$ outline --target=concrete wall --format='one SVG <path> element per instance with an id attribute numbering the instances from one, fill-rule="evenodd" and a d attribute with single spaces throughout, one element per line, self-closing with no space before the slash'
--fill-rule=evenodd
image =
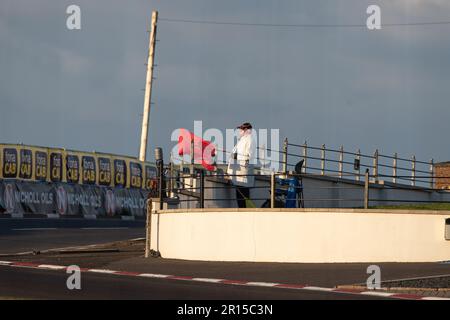
<path id="1" fill-rule="evenodd" d="M 203 209 L 181 210 L 162 211 L 152 216 L 152 249 L 160 251 L 164 258 L 215 261 L 291 262 L 306 263 L 365 262 L 430 262 L 450 260 L 450 241 L 445 240 L 445 220 L 450 218 L 450 212 L 424 211 L 398 211 L 350 209 Z"/>

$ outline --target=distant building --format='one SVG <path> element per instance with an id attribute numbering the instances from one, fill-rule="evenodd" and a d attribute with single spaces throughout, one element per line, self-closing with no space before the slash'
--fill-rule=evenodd
<path id="1" fill-rule="evenodd" d="M 450 189 L 450 161 L 445 162 L 437 163 L 434 166 L 434 172 L 435 180 L 434 185 L 435 189 Z"/>

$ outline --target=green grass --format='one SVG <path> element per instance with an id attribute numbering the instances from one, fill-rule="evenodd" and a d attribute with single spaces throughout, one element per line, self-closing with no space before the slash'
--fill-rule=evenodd
<path id="1" fill-rule="evenodd" d="M 393 209 L 414 210 L 449 210 L 450 212 L 450 203 L 431 203 L 427 204 L 416 204 L 394 205 L 389 205 L 371 206 L 368 208 L 373 209 Z"/>

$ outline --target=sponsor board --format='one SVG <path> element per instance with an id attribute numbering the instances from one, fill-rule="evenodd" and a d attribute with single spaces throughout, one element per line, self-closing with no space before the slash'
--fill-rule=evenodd
<path id="1" fill-rule="evenodd" d="M 0 213 L 39 214 L 45 213 L 46 214 L 56 213 L 62 215 L 81 215 L 114 216 L 124 215 L 133 216 L 144 216 L 146 208 L 147 191 L 140 189 L 130 189 L 103 187 L 91 185 L 86 185 L 62 183 L 43 183 L 28 181 L 4 180 L 0 180 Z"/>
<path id="2" fill-rule="evenodd" d="M 86 187 L 101 187 L 137 189 L 150 191 L 154 195 L 157 191 L 157 185 L 156 168 L 154 164 L 140 161 L 131 157 L 92 152 L 84 152 L 54 148 L 7 144 L 0 144 L 0 179 L 35 182 L 43 183 L 47 182 L 56 184 L 53 188 L 58 191 L 58 184 L 68 184 L 74 188 L 78 185 Z M 69 199 L 68 187 L 64 187 Z M 58 199 L 56 190 L 53 197 Z M 64 205 L 60 209 L 64 211 Z"/>

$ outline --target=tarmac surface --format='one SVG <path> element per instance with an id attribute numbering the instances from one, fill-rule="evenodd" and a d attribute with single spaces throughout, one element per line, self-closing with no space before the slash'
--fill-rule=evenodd
<path id="1" fill-rule="evenodd" d="M 59 221 L 50 226 L 44 222 L 26 222 L 25 226 L 17 222 L 5 224 L 0 219 L 0 260 L 26 262 L 67 266 L 75 264 L 83 268 L 96 268 L 141 273 L 151 273 L 178 276 L 296 284 L 333 288 L 343 285 L 364 284 L 368 278 L 367 269 L 369 263 L 306 264 L 286 263 L 210 262 L 177 260 L 160 258 L 144 258 L 144 240 L 129 241 L 126 239 L 144 237 L 144 228 L 138 223 L 131 221 L 118 221 L 124 223 L 118 225 L 112 222 L 74 222 Z M 108 274 L 82 273 L 82 290 L 67 290 L 66 281 L 69 276 L 64 270 L 43 270 L 19 267 L 0 266 L 0 299 L 234 299 L 381 299 L 375 297 L 333 292 L 324 292 L 261 287 L 250 287 L 212 283 L 204 283 L 166 279 L 141 278 Z M 440 263 L 379 263 L 382 281 L 429 276 L 450 275 L 450 264 Z M 113 243 L 91 247 L 73 252 L 57 251 L 38 254 L 13 255 L 10 253 L 30 250 L 113 242 Z"/>
<path id="2" fill-rule="evenodd" d="M 368 297 L 346 294 L 342 294 L 308 291 L 290 290 L 275 288 L 263 288 L 236 286 L 157 279 L 142 279 L 134 277 L 118 276 L 103 274 L 82 273 L 81 280 L 81 290 L 67 290 L 66 282 L 69 275 L 64 272 L 18 268 L 0 267 L 0 283 L 1 289 L 0 298 L 7 299 L 126 299 L 167 299 L 188 300 L 195 299 L 210 300 L 214 299 L 235 300 L 246 299 L 266 300 L 315 299 L 381 299 L 377 297 Z"/>
<path id="3" fill-rule="evenodd" d="M 0 219 L 0 254 L 45 250 L 54 248 L 83 245 L 87 245 L 97 243 L 103 243 L 141 237 L 145 236 L 145 223 L 141 221 L 101 220 L 75 219 L 5 219 Z"/>

